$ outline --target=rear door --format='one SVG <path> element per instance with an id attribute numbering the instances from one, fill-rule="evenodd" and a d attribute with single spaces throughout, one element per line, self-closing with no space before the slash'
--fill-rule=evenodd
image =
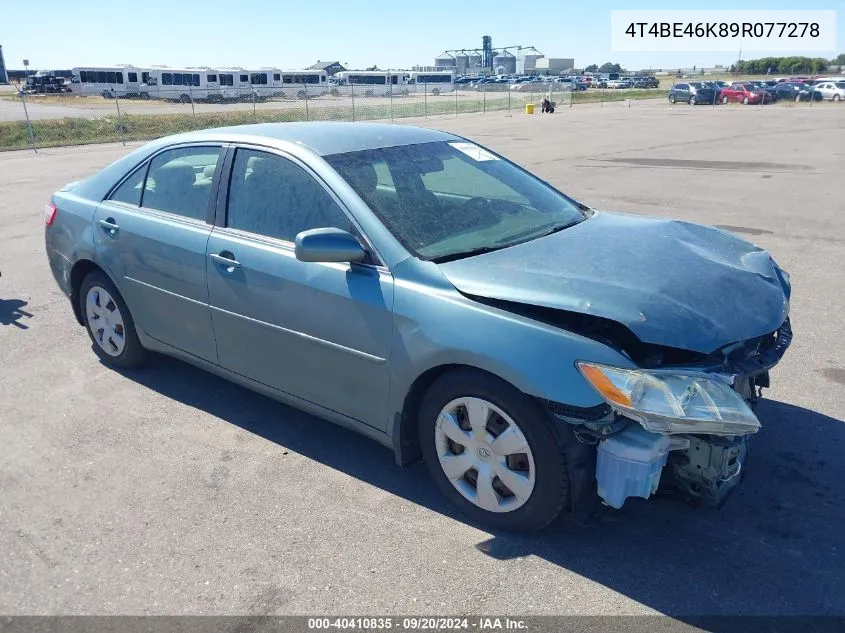
<path id="1" fill-rule="evenodd" d="M 143 163 L 112 191 L 110 196 L 98 206 L 94 220 L 94 240 L 98 260 L 117 282 L 138 326 L 151 337 L 201 359 L 216 363 L 216 350 L 209 308 L 206 278 L 206 245 L 210 234 L 214 208 L 213 195 L 222 165 L 220 145 L 189 145 L 162 151 Z"/>
<path id="2" fill-rule="evenodd" d="M 207 261 L 209 296 L 220 365 L 238 374 L 384 430 L 389 381 L 388 363 L 392 328 L 393 280 L 388 270 L 373 261 L 369 265 L 301 262 L 294 255 L 294 238 L 303 230 L 330 226 L 358 232 L 333 194 L 303 165 L 286 155 L 250 148 L 238 148 L 234 154 L 228 188 L 221 192 L 217 223 L 208 242 Z"/>

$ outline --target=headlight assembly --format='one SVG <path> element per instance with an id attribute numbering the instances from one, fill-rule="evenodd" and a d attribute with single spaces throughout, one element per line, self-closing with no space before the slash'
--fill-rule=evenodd
<path id="1" fill-rule="evenodd" d="M 665 434 L 682 433 L 728 435 L 745 435 L 757 432 L 760 427 L 759 421 L 740 395 L 725 382 L 707 374 L 656 370 L 626 369 L 586 362 L 578 362 L 577 366 L 584 377 L 610 405 L 628 417 L 637 421 L 646 429 L 652 432 Z"/>

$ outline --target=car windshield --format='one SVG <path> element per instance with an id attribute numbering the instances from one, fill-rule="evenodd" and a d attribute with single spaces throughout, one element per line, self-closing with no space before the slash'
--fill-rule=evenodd
<path id="1" fill-rule="evenodd" d="M 508 247 L 567 227 L 586 219 L 587 208 L 570 199 L 514 164 L 472 143 L 463 141 L 444 141 L 376 149 L 331 155 L 325 158 L 365 201 L 388 229 L 413 255 L 426 260 L 443 261 Z"/>

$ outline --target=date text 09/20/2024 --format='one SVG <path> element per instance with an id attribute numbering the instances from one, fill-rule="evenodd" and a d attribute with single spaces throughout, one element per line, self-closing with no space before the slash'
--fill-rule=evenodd
<path id="1" fill-rule="evenodd" d="M 523 619 L 504 617 L 405 617 L 401 618 L 391 617 L 325 617 L 323 618 L 309 618 L 307 624 L 308 630 L 366 630 L 370 631 L 383 630 L 413 631 L 420 630 L 469 630 L 484 631 L 507 630 L 527 630 L 527 625 Z"/>

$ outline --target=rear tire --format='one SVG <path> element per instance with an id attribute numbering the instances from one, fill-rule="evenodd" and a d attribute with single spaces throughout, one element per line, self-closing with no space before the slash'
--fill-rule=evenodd
<path id="1" fill-rule="evenodd" d="M 560 514 L 571 496 L 565 457 L 552 427 L 553 423 L 534 400 L 502 380 L 477 370 L 463 369 L 447 372 L 433 383 L 421 401 L 418 426 L 420 445 L 424 460 L 439 489 L 472 520 L 494 528 L 515 531 L 535 531 L 544 528 Z M 461 402 L 477 403 L 483 414 L 473 415 Z M 465 456 L 446 475 L 444 463 Z M 485 470 L 491 483 L 485 488 L 480 485 Z M 495 444 L 507 432 L 509 441 Z M 464 444 L 453 442 L 451 438 L 456 435 Z M 483 420 L 480 426 L 469 423 Z"/>
<path id="2" fill-rule="evenodd" d="M 673 95 L 669 95 L 668 101 L 669 99 L 670 104 L 672 104 L 676 103 L 676 97 Z"/>
<path id="3" fill-rule="evenodd" d="M 840 101 L 840 97 L 838 94 L 834 94 L 831 101 L 838 102 Z"/>
<path id="4" fill-rule="evenodd" d="M 749 99 L 746 97 L 744 97 L 742 102 L 744 105 L 748 105 L 749 103 Z"/>
<path id="5" fill-rule="evenodd" d="M 132 316 L 117 288 L 102 271 L 91 271 L 82 281 L 78 297 L 80 311 L 95 352 L 105 364 L 122 369 L 136 368 L 143 365 L 148 355 L 147 351 L 141 344 L 137 334 Z"/>
<path id="6" fill-rule="evenodd" d="M 693 94 L 692 96 L 690 96 L 688 101 L 689 105 L 693 106 L 696 105 L 696 98 Z"/>

